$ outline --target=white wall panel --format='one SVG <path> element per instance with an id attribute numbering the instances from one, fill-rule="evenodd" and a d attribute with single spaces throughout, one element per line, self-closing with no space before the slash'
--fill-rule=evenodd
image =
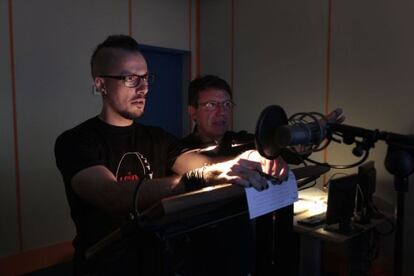
<path id="1" fill-rule="evenodd" d="M 91 55 L 95 47 L 110 34 L 128 34 L 129 18 L 129 10 L 128 1 L 107 0 L 73 1 L 57 1 L 47 0 L 29 1 L 15 0 L 13 5 L 15 48 L 17 125 L 19 156 L 22 210 L 23 250 L 40 247 L 72 239 L 74 234 L 74 227 L 69 215 L 62 179 L 55 165 L 53 149 L 56 137 L 65 130 L 76 125 L 99 112 L 101 104 L 100 96 L 92 96 L 92 84 L 89 65 Z M 1 57 L 0 70 L 2 77 L 0 84 L 1 94 L 0 109 L 2 133 L 0 163 L 2 181 L 0 197 L 2 207 L 0 213 L 1 220 L 9 222 L 0 226 L 0 255 L 10 255 L 18 252 L 17 243 L 18 238 L 14 170 L 13 134 L 12 127 L 11 76 L 9 54 L 7 0 L 1 0 L 0 29 L 0 53 Z M 189 50 L 190 1 L 132 1 L 132 28 L 134 37 L 141 43 L 159 46 Z"/>
<path id="2" fill-rule="evenodd" d="M 391 2 L 387 1 L 339 1 L 334 2 L 333 11 L 332 94 L 332 104 L 343 106 L 348 117 L 345 123 L 369 129 L 376 129 L 404 134 L 412 134 L 414 130 L 413 110 L 412 106 L 414 99 L 414 84 L 413 80 L 414 70 L 414 38 L 412 34 L 412 26 L 414 22 L 412 15 L 414 4 L 410 1 Z M 394 203 L 396 196 L 392 177 L 384 168 L 384 163 L 387 147 L 384 142 L 378 142 L 370 157 L 375 161 L 379 171 L 376 196 L 390 205 Z M 410 234 L 414 229 L 414 224 L 411 218 L 414 213 L 413 190 L 411 185 L 407 194 L 406 217 L 405 256 L 413 255 L 414 239 Z M 331 151 L 331 160 L 350 161 L 349 148 Z M 406 275 L 414 269 L 414 265 L 406 256 L 405 261 Z M 389 257 L 383 257 L 383 261 L 392 266 L 392 246 L 387 252 Z"/>
<path id="3" fill-rule="evenodd" d="M 156 0 L 154 1 L 138 0 L 133 2 L 132 7 L 132 35 L 142 44 L 185 50 L 189 50 L 189 26 L 190 22 L 189 13 L 189 0 L 177 0 L 173 1 L 167 0 Z"/>
<path id="4" fill-rule="evenodd" d="M 56 137 L 63 131 L 98 113 L 100 105 L 100 97 L 92 95 L 89 63 L 92 50 L 110 34 L 117 33 L 127 33 L 128 19 L 127 1 L 106 0 L 102 1 L 62 1 L 41 0 L 37 1 L 15 1 L 15 35 L 18 126 L 23 216 L 23 240 L 25 249 L 38 247 L 61 241 L 73 239 L 74 228 L 69 216 L 69 210 L 66 200 L 63 183 L 55 164 L 53 149 Z"/>
<path id="5" fill-rule="evenodd" d="M 254 2 L 248 1 L 236 1 L 235 10 L 235 63 L 234 67 L 236 98 L 237 105 L 235 120 L 235 128 L 253 130 L 260 112 L 267 106 L 271 104 L 281 105 L 286 111 L 288 115 L 301 111 L 319 111 L 323 112 L 325 92 L 325 61 L 326 39 L 326 12 L 325 1 L 270 1 L 263 0 Z"/>
<path id="6" fill-rule="evenodd" d="M 231 83 L 231 56 L 232 52 L 231 45 L 231 0 L 214 0 L 212 1 L 200 1 L 201 5 L 200 32 L 200 41 L 201 47 L 200 51 L 201 73 L 203 75 L 210 74 L 217 75 Z"/>
<path id="7" fill-rule="evenodd" d="M 414 127 L 412 103 L 414 99 L 413 89 L 414 39 L 412 35 L 413 16 L 412 18 L 413 3 L 409 1 L 401 1 L 397 3 L 386 1 L 332 1 L 332 15 L 331 82 L 329 99 L 325 98 L 327 74 L 326 70 L 328 29 L 328 1 L 310 1 L 306 0 L 288 1 L 240 1 L 235 1 L 235 36 L 234 83 L 236 107 L 235 114 L 235 129 L 244 129 L 253 130 L 260 111 L 269 104 L 278 104 L 285 108 L 288 115 L 300 111 L 324 111 L 326 101 L 331 109 L 338 106 L 344 108 L 347 119 L 345 123 L 371 129 L 378 129 L 405 134 L 413 133 Z M 226 12 L 225 1 L 206 1 L 203 5 L 203 24 L 207 24 L 201 37 L 205 36 L 202 47 L 202 68 L 214 72 L 222 72 L 228 65 L 228 59 L 223 59 L 223 53 L 214 51 L 225 43 L 217 39 L 217 45 L 209 45 L 212 40 L 227 35 L 228 26 L 224 23 L 222 30 L 213 28 L 216 22 L 222 22 Z M 387 173 L 383 165 L 386 149 L 385 143 L 379 141 L 369 158 L 375 160 L 378 171 L 377 197 L 384 205 L 392 209 L 396 194 L 394 190 L 392 177 Z M 414 224 L 410 218 L 414 211 L 412 187 L 409 187 L 406 204 L 407 208 L 405 234 L 405 256 L 411 255 L 414 248 L 414 240 L 410 235 L 414 228 Z M 329 162 L 337 164 L 349 163 L 357 160 L 351 153 L 352 147 L 330 145 L 329 150 Z M 380 257 L 382 263 L 389 272 L 392 264 L 392 235 L 384 239 L 384 251 Z M 406 256 L 405 261 L 405 276 L 414 269 Z M 206 14 L 220 8 L 220 12 L 211 12 L 210 24 Z"/>

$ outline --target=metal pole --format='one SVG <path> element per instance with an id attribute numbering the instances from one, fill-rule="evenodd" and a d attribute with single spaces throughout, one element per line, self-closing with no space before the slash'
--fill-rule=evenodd
<path id="1" fill-rule="evenodd" d="M 397 192 L 397 199 L 395 211 L 396 228 L 395 230 L 394 253 L 394 261 L 393 259 L 394 267 L 394 276 L 402 276 L 403 252 L 404 229 L 405 205 L 405 193 L 408 189 L 408 178 L 403 178 L 395 177 L 395 188 Z"/>

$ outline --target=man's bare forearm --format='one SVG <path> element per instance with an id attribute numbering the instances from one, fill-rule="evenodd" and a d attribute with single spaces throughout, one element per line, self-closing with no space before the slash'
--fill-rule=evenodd
<path id="1" fill-rule="evenodd" d="M 185 191 L 183 185 L 180 185 L 178 176 L 156 179 L 144 180 L 138 189 L 138 198 L 134 201 L 134 197 L 139 181 L 131 181 L 117 182 L 115 177 L 108 169 L 103 166 L 93 166 L 82 171 L 75 175 L 72 180 L 72 188 L 76 194 L 89 203 L 94 205 L 110 214 L 112 216 L 124 216 L 134 209 L 133 203 L 136 202 L 139 210 L 145 209 L 158 201 L 162 198 L 174 195 Z"/>

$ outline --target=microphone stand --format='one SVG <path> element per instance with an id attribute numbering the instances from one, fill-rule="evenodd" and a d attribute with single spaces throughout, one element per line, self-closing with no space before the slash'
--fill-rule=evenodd
<path id="1" fill-rule="evenodd" d="M 394 248 L 394 275 L 399 276 L 401 275 L 403 245 L 404 223 L 404 213 L 405 193 L 408 192 L 408 178 L 414 171 L 414 136 L 409 136 L 376 130 L 372 130 L 341 124 L 334 124 L 328 123 L 326 126 L 326 138 L 330 140 L 336 140 L 331 136 L 336 133 L 341 133 L 343 142 L 348 145 L 356 143 L 356 146 L 352 152 L 355 156 L 361 156 L 364 152 L 366 153 L 364 159 L 368 157 L 369 150 L 374 147 L 375 143 L 379 140 L 385 141 L 388 145 L 387 154 L 385 160 L 385 166 L 388 172 L 394 175 L 394 187 L 397 193 L 395 212 L 396 228 Z M 257 149 L 260 154 L 269 159 L 277 158 L 283 152 L 284 147 L 288 145 L 284 142 L 280 144 L 281 140 L 276 138 L 276 133 L 280 127 L 288 125 L 288 120 L 285 112 L 282 107 L 275 105 L 271 105 L 264 109 L 260 115 L 256 125 L 255 140 Z M 308 125 L 306 133 L 299 132 L 302 136 L 311 137 L 313 134 Z M 362 138 L 362 141 L 356 141 L 356 137 Z M 313 142 L 305 139 L 306 143 Z M 281 136 L 285 139 L 285 134 Z"/>
<path id="2" fill-rule="evenodd" d="M 397 199 L 395 211 L 396 227 L 394 250 L 394 275 L 402 275 L 403 249 L 404 242 L 403 241 L 404 234 L 405 204 L 405 195 L 408 191 L 408 176 L 412 174 L 414 167 L 414 152 L 412 146 L 395 144 L 391 142 L 388 142 L 388 148 L 385 163 L 387 170 L 394 175 L 394 187 L 397 193 Z"/>
<path id="3" fill-rule="evenodd" d="M 375 130 L 374 131 L 346 125 L 336 124 L 328 125 L 329 130 L 335 132 L 341 132 L 348 141 L 355 141 L 355 137 L 361 137 L 365 140 L 356 145 L 359 150 L 352 151 L 356 155 L 363 150 L 369 150 L 379 140 L 385 141 L 388 145 L 385 161 L 385 166 L 388 172 L 394 176 L 394 188 L 397 193 L 395 212 L 396 229 L 395 227 L 394 253 L 393 266 L 395 276 L 402 275 L 404 235 L 405 199 L 405 195 L 408 191 L 408 178 L 414 171 L 414 136 L 409 136 Z"/>

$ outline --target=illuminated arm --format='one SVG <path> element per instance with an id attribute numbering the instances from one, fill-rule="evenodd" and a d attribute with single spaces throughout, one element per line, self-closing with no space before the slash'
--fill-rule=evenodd
<path id="1" fill-rule="evenodd" d="M 232 183 L 244 186 L 252 186 L 261 191 L 267 184 L 267 180 L 258 172 L 264 170 L 264 172 L 274 175 L 279 171 L 275 169 L 275 163 L 271 161 L 262 161 L 262 163 L 255 161 L 251 157 L 255 155 L 250 154 L 251 161 L 238 157 L 228 161 L 213 164 L 203 167 L 206 164 L 222 160 L 222 158 L 210 158 L 197 154 L 186 154 L 177 159 L 177 161 L 172 168 L 179 174 L 183 174 L 190 170 L 201 167 L 202 172 L 201 176 L 206 185 L 211 185 L 225 183 Z M 104 166 L 99 165 L 87 168 L 77 173 L 72 179 L 71 184 L 73 189 L 81 198 L 114 216 L 124 215 L 133 210 L 134 194 L 138 181 L 129 181 L 117 182 L 115 176 Z M 164 178 L 144 180 L 141 184 L 136 202 L 139 210 L 143 210 L 163 198 L 186 192 L 188 189 L 179 176 L 173 176 Z"/>

